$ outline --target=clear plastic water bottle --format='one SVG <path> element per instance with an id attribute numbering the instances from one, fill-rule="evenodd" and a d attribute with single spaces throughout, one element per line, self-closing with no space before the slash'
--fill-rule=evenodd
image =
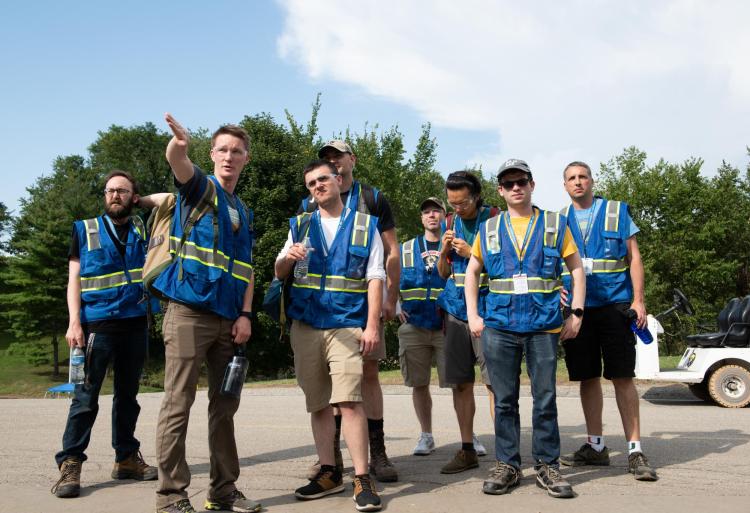
<path id="1" fill-rule="evenodd" d="M 70 382 L 74 384 L 80 384 L 84 383 L 85 377 L 85 353 L 80 347 L 76 346 L 71 352 L 70 361 Z"/>
<path id="2" fill-rule="evenodd" d="M 297 262 L 295 267 L 294 274 L 294 278 L 303 278 L 307 276 L 308 272 L 308 268 L 312 249 L 312 245 L 309 237 L 307 235 L 303 240 L 303 245 L 306 251 L 305 258 L 302 260 Z"/>
<path id="3" fill-rule="evenodd" d="M 245 356 L 245 352 L 244 345 L 235 346 L 235 353 L 232 359 L 226 367 L 224 378 L 220 390 L 221 395 L 237 398 L 239 399 L 243 388 L 249 366 L 249 362 Z"/>
<path id="4" fill-rule="evenodd" d="M 647 326 L 645 326 L 642 328 L 638 327 L 637 322 L 637 313 L 632 309 L 630 309 L 625 312 L 625 314 L 630 321 L 630 325 L 631 329 L 636 335 L 645 344 L 649 344 L 653 341 L 653 337 L 649 330 Z"/>

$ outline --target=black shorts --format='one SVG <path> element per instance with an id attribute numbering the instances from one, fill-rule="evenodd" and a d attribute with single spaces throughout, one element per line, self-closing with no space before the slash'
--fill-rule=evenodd
<path id="1" fill-rule="evenodd" d="M 581 328 L 577 337 L 563 343 L 568 374 L 571 381 L 580 381 L 603 376 L 607 379 L 620 378 L 631 378 L 635 376 L 636 340 L 624 312 L 630 307 L 627 302 L 599 307 L 586 307 Z"/>
<path id="2" fill-rule="evenodd" d="M 454 317 L 446 312 L 444 318 L 445 333 L 444 340 L 445 368 L 445 382 L 450 385 L 457 385 L 475 382 L 475 364 L 479 364 L 482 380 L 485 385 L 489 385 L 490 381 L 482 351 L 481 338 L 473 337 L 468 327 L 468 323 Z"/>

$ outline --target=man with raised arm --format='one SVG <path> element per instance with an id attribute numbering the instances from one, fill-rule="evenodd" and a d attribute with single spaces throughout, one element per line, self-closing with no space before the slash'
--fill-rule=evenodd
<path id="1" fill-rule="evenodd" d="M 377 218 L 345 206 L 341 200 L 340 191 L 343 181 L 335 166 L 326 160 L 315 160 L 303 170 L 304 182 L 319 207 L 313 212 L 304 212 L 291 219 L 288 240 L 275 261 L 275 274 L 282 280 L 294 271 L 288 315 L 292 320 L 291 337 L 297 381 L 304 392 L 321 469 L 307 485 L 296 489 L 295 496 L 302 500 L 318 499 L 344 490 L 341 470 L 337 467 L 334 452 L 335 424 L 331 406 L 337 406 L 342 414 L 341 429 L 354 465 L 354 500 L 357 511 L 373 511 L 381 509 L 381 503 L 368 472 L 367 446 L 368 434 L 362 391 L 363 358 L 376 351 L 381 344 L 380 321 L 384 275 L 383 263 L 383 245 L 377 230 Z M 308 264 L 300 267 L 302 260 Z"/>
<path id="2" fill-rule="evenodd" d="M 572 487 L 559 473 L 560 440 L 556 401 L 557 340 L 575 337 L 581 325 L 586 285 L 577 248 L 562 216 L 556 212 L 542 210 L 532 205 L 532 195 L 535 185 L 527 162 L 511 158 L 501 166 L 498 175 L 498 191 L 506 201 L 508 210 L 484 223 L 480 228 L 466 273 L 467 312 L 472 335 L 482 337 L 484 355 L 495 398 L 495 446 L 496 464 L 483 484 L 483 493 L 499 495 L 506 493 L 519 484 L 521 476 L 519 396 L 521 361 L 525 356 L 533 397 L 532 424 L 532 449 L 537 485 L 554 498 L 574 497 Z M 573 314 L 564 323 L 560 303 L 562 260 L 571 270 L 574 282 Z M 478 306 L 479 277 L 483 267 L 489 276 L 489 290 L 482 313 Z"/>
<path id="3" fill-rule="evenodd" d="M 638 481 L 655 481 L 658 477 L 641 450 L 640 431 L 639 398 L 633 379 L 635 375 L 636 341 L 625 312 L 631 310 L 636 313 L 638 326 L 644 327 L 647 322 L 644 298 L 644 269 L 636 237 L 638 230 L 631 217 L 626 203 L 594 196 L 594 182 L 590 167 L 584 162 L 577 161 L 569 164 L 564 171 L 564 186 L 573 203 L 565 210 L 570 229 L 582 254 L 587 284 L 585 300 L 586 314 L 579 336 L 564 343 L 566 363 L 571 381 L 580 381 L 580 396 L 588 434 L 587 442 L 576 451 L 561 457 L 562 464 L 572 466 L 595 465 L 609 465 L 609 451 L 604 443 L 602 418 L 603 402 L 601 375 L 612 382 L 626 438 L 628 453 L 628 470 Z M 569 278 L 564 275 L 565 284 L 569 290 Z"/>
<path id="4" fill-rule="evenodd" d="M 154 282 L 153 286 L 169 299 L 163 323 L 165 350 L 165 391 L 158 421 L 156 441 L 159 475 L 156 503 L 158 513 L 194 513 L 186 492 L 191 478 L 185 455 L 185 444 L 190 409 L 194 401 L 201 365 L 206 361 L 208 370 L 210 478 L 205 509 L 255 513 L 262 508 L 259 504 L 245 497 L 234 485 L 240 473 L 233 418 L 239 406 L 239 399 L 218 394 L 226 366 L 232 359 L 236 346 L 246 343 L 251 334 L 253 286 L 252 253 L 252 214 L 234 192 L 240 175 L 249 160 L 249 136 L 240 126 L 224 125 L 212 134 L 210 155 L 214 165 L 212 177 L 207 175 L 190 161 L 187 154 L 189 140 L 188 133 L 169 113 L 165 118 L 173 134 L 165 152 L 179 192 L 169 242 L 180 241 L 186 228 L 190 232 L 173 261 Z M 196 220 L 189 215 L 194 208 L 205 210 Z M 187 228 L 188 221 L 195 225 Z"/>

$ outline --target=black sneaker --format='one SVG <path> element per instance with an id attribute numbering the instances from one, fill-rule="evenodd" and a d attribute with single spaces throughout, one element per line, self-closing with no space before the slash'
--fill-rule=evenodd
<path id="1" fill-rule="evenodd" d="M 659 480 L 655 470 L 650 466 L 646 457 L 642 452 L 636 451 L 628 456 L 628 471 L 633 474 L 636 480 L 641 481 L 654 481 Z"/>
<path id="2" fill-rule="evenodd" d="M 571 498 L 575 495 L 569 482 L 563 479 L 557 467 L 541 463 L 537 468 L 537 475 L 536 482 L 538 487 L 546 489 L 549 495 L 556 498 Z"/>
<path id="3" fill-rule="evenodd" d="M 521 475 L 521 471 L 510 465 L 503 462 L 497 461 L 495 467 L 491 470 L 490 474 L 483 484 L 482 491 L 486 494 L 499 495 L 504 494 L 509 492 L 511 488 L 518 486 Z"/>
<path id="4" fill-rule="evenodd" d="M 155 513 L 197 513 L 193 507 L 188 499 L 182 499 L 163 508 L 157 508 Z"/>
<path id="5" fill-rule="evenodd" d="M 321 469 L 315 477 L 306 485 L 295 490 L 295 498 L 302 500 L 311 500 L 321 498 L 326 496 L 344 491 L 344 487 L 341 474 L 338 470 Z"/>
<path id="6" fill-rule="evenodd" d="M 562 455 L 559 459 L 560 463 L 567 466 L 584 466 L 588 465 L 597 466 L 608 466 L 610 463 L 608 447 L 604 447 L 601 452 L 596 451 L 592 446 L 585 442 L 578 450 L 573 453 Z"/>
<path id="7" fill-rule="evenodd" d="M 355 506 L 358 511 L 377 511 L 382 508 L 381 501 L 373 485 L 368 474 L 367 476 L 355 477 L 353 482 L 354 488 L 354 494 L 353 499 L 355 503 Z"/>

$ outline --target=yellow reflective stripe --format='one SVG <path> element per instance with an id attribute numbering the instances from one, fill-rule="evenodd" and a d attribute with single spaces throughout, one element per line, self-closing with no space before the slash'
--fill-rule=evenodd
<path id="1" fill-rule="evenodd" d="M 365 279 L 352 279 L 341 276 L 326 276 L 324 282 L 321 282 L 322 276 L 318 274 L 310 274 L 301 278 L 295 278 L 291 287 L 317 289 L 321 289 L 321 283 L 323 283 L 322 290 L 330 292 L 349 292 L 360 293 L 367 292 L 367 283 Z"/>
<path id="2" fill-rule="evenodd" d="M 627 261 L 624 259 L 594 259 L 592 266 L 592 273 L 608 273 L 623 272 L 629 268 Z M 564 263 L 564 268 L 563 275 L 571 275 L 565 264 Z"/>
<path id="3" fill-rule="evenodd" d="M 430 298 L 432 300 L 437 300 L 440 294 L 443 290 L 441 287 L 440 289 L 434 288 L 435 289 L 431 289 Z"/>
<path id="4" fill-rule="evenodd" d="M 421 300 L 425 300 L 427 297 L 427 288 L 415 288 L 413 289 L 400 289 L 401 301 Z"/>
<path id="5" fill-rule="evenodd" d="M 486 245 L 489 252 L 496 255 L 501 249 L 501 243 L 499 231 L 499 221 L 502 216 L 498 215 L 489 219 L 485 224 Z"/>
<path id="6" fill-rule="evenodd" d="M 127 271 L 130 277 L 130 281 L 123 270 L 118 272 L 108 274 L 90 277 L 80 277 L 81 289 L 82 292 L 112 288 L 132 283 L 140 283 L 143 281 L 142 268 L 134 269 Z"/>
<path id="7" fill-rule="evenodd" d="M 414 267 L 414 251 L 415 239 L 412 239 L 403 244 L 402 259 L 402 266 L 405 268 L 409 268 Z"/>
<path id="8" fill-rule="evenodd" d="M 621 205 L 621 201 L 607 201 L 607 207 L 605 223 L 605 231 L 617 232 L 619 228 L 619 214 Z"/>
<path id="9" fill-rule="evenodd" d="M 465 279 L 465 273 L 454 273 L 454 282 L 457 287 L 464 287 Z M 480 287 L 484 287 L 488 286 L 489 282 L 489 275 L 486 273 L 480 273 Z"/>
<path id="10" fill-rule="evenodd" d="M 368 242 L 370 216 L 359 212 L 355 212 L 354 225 L 351 242 L 353 246 L 357 246 L 366 247 Z M 360 223 L 363 217 L 365 221 L 364 225 Z"/>
<path id="11" fill-rule="evenodd" d="M 99 235 L 99 227 L 98 218 L 84 220 L 84 224 L 86 229 L 87 241 L 87 246 L 89 250 L 95 250 L 101 248 L 101 245 Z"/>
<path id="12" fill-rule="evenodd" d="M 527 281 L 529 289 L 529 293 L 549 293 L 554 292 L 560 289 L 562 285 L 559 279 L 546 279 L 538 277 L 529 277 Z M 495 279 L 491 279 L 489 283 L 489 289 L 491 293 L 502 294 L 512 294 L 514 289 L 513 282 L 513 278 L 499 278 Z"/>
<path id="13" fill-rule="evenodd" d="M 555 212 L 545 211 L 545 226 L 544 245 L 551 248 L 556 248 L 559 228 L 559 214 Z"/>

